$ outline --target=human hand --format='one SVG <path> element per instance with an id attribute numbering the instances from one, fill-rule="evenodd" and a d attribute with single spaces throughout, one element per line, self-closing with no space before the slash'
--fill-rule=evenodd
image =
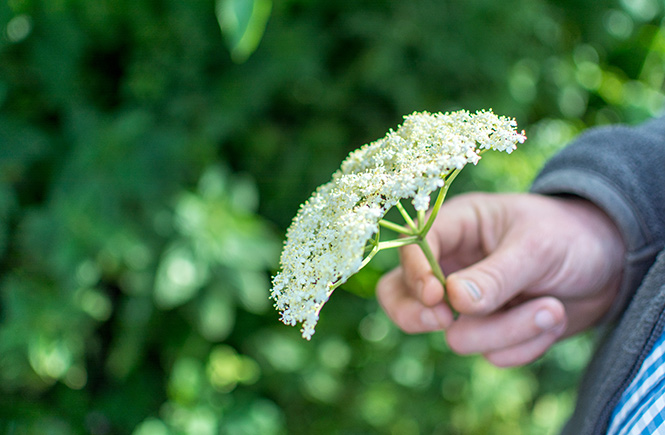
<path id="1" fill-rule="evenodd" d="M 446 293 L 450 303 L 460 314 L 456 320 L 444 299 L 443 287 L 433 274 L 423 254 L 417 246 L 409 245 L 401 249 L 401 266 L 385 275 L 376 287 L 379 301 L 391 319 L 406 332 L 413 333 L 445 329 L 448 343 L 452 350 L 461 354 L 481 353 L 496 366 L 516 366 L 535 360 L 560 338 L 580 332 L 597 322 L 608 310 L 619 288 L 625 249 L 620 234 L 610 219 L 593 204 L 583 199 L 550 197 L 533 194 L 469 194 L 453 198 L 443 205 L 436 221 L 427 236 L 427 241 L 447 276 Z"/>

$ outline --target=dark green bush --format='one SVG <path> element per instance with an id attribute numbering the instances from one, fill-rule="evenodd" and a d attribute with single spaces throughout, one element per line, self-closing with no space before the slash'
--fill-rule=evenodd
<path id="1" fill-rule="evenodd" d="M 664 11 L 657 1 L 403 1 L 218 0 L 12 0 L 0 4 L 0 431 L 11 434 L 220 433 L 236 434 L 381 433 L 391 434 L 468 433 L 553 433 L 574 404 L 574 384 L 591 350 L 585 337 L 558 345 L 540 361 L 522 369 L 496 370 L 480 359 L 452 356 L 439 334 L 406 337 L 392 326 L 371 296 L 377 277 L 396 262 L 394 254 L 381 255 L 330 300 L 312 342 L 302 341 L 297 330 L 280 324 L 268 298 L 269 276 L 275 271 L 283 232 L 300 203 L 335 170 L 348 151 L 381 136 L 408 112 L 493 108 L 496 113 L 514 116 L 531 139 L 511 157 L 488 156 L 478 167 L 466 170 L 454 189 L 524 190 L 544 160 L 584 127 L 611 122 L 636 122 L 658 113 L 662 106 L 665 57 Z"/>

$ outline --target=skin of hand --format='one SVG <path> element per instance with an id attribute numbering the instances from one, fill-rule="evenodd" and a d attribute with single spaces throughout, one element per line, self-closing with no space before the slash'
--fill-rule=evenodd
<path id="1" fill-rule="evenodd" d="M 434 276 L 422 251 L 414 244 L 401 249 L 401 266 L 386 274 L 377 284 L 377 298 L 389 317 L 408 334 L 444 330 L 449 347 L 458 354 L 481 354 L 494 365 L 504 367 L 526 364 L 536 359 L 558 340 L 581 331 L 593 325 L 608 311 L 620 286 L 625 249 L 621 235 L 607 215 L 589 201 L 574 197 L 552 197 L 535 194 L 473 194 L 456 196 L 444 203 L 426 239 L 447 277 L 446 291 L 449 302 L 459 314 L 456 319 L 445 300 L 443 287 Z"/>

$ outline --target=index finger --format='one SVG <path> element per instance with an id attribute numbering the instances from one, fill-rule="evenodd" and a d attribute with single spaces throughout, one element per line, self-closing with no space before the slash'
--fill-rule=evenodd
<path id="1" fill-rule="evenodd" d="M 400 251 L 400 255 L 402 267 L 402 272 L 404 285 L 410 290 L 411 294 L 423 304 L 427 306 L 433 306 L 443 301 L 444 291 L 443 285 L 439 281 L 433 274 L 432 269 L 421 248 L 415 244 L 404 246 Z M 438 249 L 430 243 L 430 247 L 436 259 Z"/>
<path id="2" fill-rule="evenodd" d="M 444 273 L 451 273 L 474 263 L 482 258 L 482 250 L 480 246 L 478 223 L 478 209 L 474 206 L 478 195 L 467 195 L 460 197 L 453 198 L 448 202 L 443 204 L 435 222 L 426 236 L 426 241 L 434 257 L 440 266 L 445 266 Z M 445 290 L 442 285 L 434 276 L 432 269 L 420 247 L 414 244 L 403 247 L 400 251 L 405 284 L 412 290 L 414 295 L 426 305 L 431 306 L 443 300 Z"/>
<path id="3" fill-rule="evenodd" d="M 453 317 L 451 310 L 443 302 L 433 306 L 425 306 L 413 295 L 411 290 L 406 285 L 404 279 L 403 268 L 399 267 L 384 275 L 377 285 L 377 298 L 387 315 L 403 330 L 408 333 L 417 333 L 444 329 L 452 323 Z"/>

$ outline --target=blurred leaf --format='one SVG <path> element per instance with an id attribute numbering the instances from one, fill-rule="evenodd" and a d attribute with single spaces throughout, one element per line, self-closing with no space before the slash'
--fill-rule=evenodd
<path id="1" fill-rule="evenodd" d="M 246 356 L 238 354 L 234 349 L 229 346 L 223 345 L 218 345 L 211 352 L 207 367 L 207 372 L 211 385 L 216 389 L 223 392 L 230 392 L 239 384 L 252 384 L 258 380 L 260 373 L 259 367 L 254 360 Z"/>
<path id="2" fill-rule="evenodd" d="M 200 301 L 198 320 L 200 331 L 203 337 L 210 342 L 220 342 L 227 338 L 235 324 L 236 316 L 236 308 L 230 292 L 231 288 L 221 285 L 211 285 L 205 292 Z"/>
<path id="3" fill-rule="evenodd" d="M 236 63 L 243 63 L 256 49 L 260 42 L 269 18 L 272 7 L 272 0 L 216 0 L 216 13 L 220 28 L 230 50 L 232 58 Z"/>
<path id="4" fill-rule="evenodd" d="M 160 420 L 153 418 L 151 418 L 146 420 L 136 427 L 132 434 L 135 435 L 170 435 L 171 432 L 166 424 Z"/>
<path id="5" fill-rule="evenodd" d="M 158 307 L 165 309 L 170 309 L 183 304 L 192 299 L 201 288 L 207 280 L 209 271 L 206 264 L 196 257 L 187 246 L 177 245 L 167 250 L 161 261 L 157 272 L 155 284 L 155 301 Z"/>
<path id="6" fill-rule="evenodd" d="M 278 406 L 274 403 L 268 400 L 258 400 L 241 407 L 231 414 L 225 425 L 224 433 L 231 435 L 248 435 L 255 434 L 276 435 L 289 433 L 284 430 L 284 417 Z"/>
<path id="7" fill-rule="evenodd" d="M 237 271 L 235 278 L 238 294 L 238 300 L 247 311 L 257 314 L 265 313 L 270 306 L 269 293 L 270 295 L 270 284 L 267 275 L 250 271 Z"/>
<path id="8" fill-rule="evenodd" d="M 11 226 L 10 227 L 12 213 L 16 210 L 17 206 L 16 197 L 13 191 L 9 187 L 8 185 L 0 183 L 0 258 L 3 257 L 8 247 L 10 238 L 9 238 Z"/>
<path id="9" fill-rule="evenodd" d="M 199 360 L 191 358 L 182 358 L 177 360 L 172 369 L 170 374 L 169 385 L 169 395 L 171 399 L 181 404 L 186 405 L 196 403 L 201 394 L 204 387 L 204 369 L 203 365 Z"/>

